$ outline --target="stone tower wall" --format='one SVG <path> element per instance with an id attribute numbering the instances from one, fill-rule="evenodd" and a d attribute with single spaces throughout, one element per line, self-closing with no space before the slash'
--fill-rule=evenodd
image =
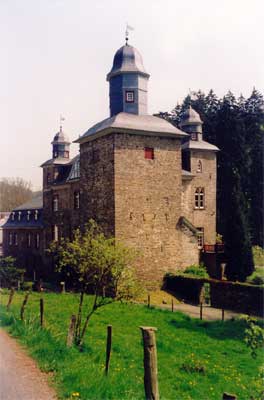
<path id="1" fill-rule="evenodd" d="M 197 242 L 192 235 L 186 234 L 178 226 L 179 219 L 182 214 L 181 203 L 182 178 L 181 173 L 181 156 L 180 139 L 131 135 L 127 134 L 115 134 L 115 231 L 116 237 L 122 239 L 127 244 L 139 250 L 140 254 L 137 268 L 139 276 L 149 286 L 157 284 L 167 271 L 175 271 L 198 260 Z M 144 147 L 154 148 L 154 160 L 144 159 Z M 181 247 L 187 245 L 189 250 L 185 253 Z"/>
<path id="2" fill-rule="evenodd" d="M 191 173 L 195 176 L 186 190 L 186 198 L 188 199 L 189 205 L 188 217 L 195 227 L 204 227 L 204 242 L 208 244 L 215 244 L 216 234 L 216 153 L 209 151 L 200 151 L 196 150 L 191 152 Z M 205 202 L 204 209 L 195 209 L 195 205 L 194 201 L 195 195 L 195 191 L 197 187 L 203 187 L 205 190 L 205 196 L 204 200 Z M 197 172 L 197 167 L 200 159 L 202 163 L 202 172 Z"/>

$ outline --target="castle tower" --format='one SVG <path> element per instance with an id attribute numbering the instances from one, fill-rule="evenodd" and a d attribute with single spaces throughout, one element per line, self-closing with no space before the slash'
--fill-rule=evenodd
<path id="1" fill-rule="evenodd" d="M 200 141 L 203 139 L 202 136 L 202 126 L 203 122 L 201 121 L 200 116 L 190 105 L 183 115 L 182 120 L 180 123 L 180 128 L 184 131 L 190 135 L 190 139 L 192 140 L 196 140 Z"/>
<path id="2" fill-rule="evenodd" d="M 190 106 L 183 115 L 180 125 L 181 129 L 189 134 L 189 140 L 184 142 L 182 146 L 182 163 L 183 169 L 188 171 L 192 174 L 193 179 L 184 183 L 183 190 L 183 194 L 182 207 L 185 207 L 187 217 L 200 232 L 200 243 L 202 248 L 204 244 L 214 244 L 216 239 L 216 182 L 217 178 L 216 173 L 216 154 L 219 150 L 217 147 L 203 140 L 202 125 L 203 123 L 198 113 Z"/>
<path id="3" fill-rule="evenodd" d="M 140 53 L 133 47 L 127 44 L 119 49 L 115 54 L 111 71 L 107 74 L 107 81 L 109 81 L 110 111 L 110 115 L 111 117 L 121 112 L 131 113 L 141 115 L 147 114 L 147 87 L 149 75 L 145 70 Z"/>

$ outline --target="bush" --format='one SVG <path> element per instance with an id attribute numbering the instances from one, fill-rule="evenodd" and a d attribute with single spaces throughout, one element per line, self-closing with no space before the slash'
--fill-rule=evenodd
<path id="1" fill-rule="evenodd" d="M 192 265 L 186 268 L 183 273 L 186 274 L 195 276 L 205 278 L 209 278 L 209 276 L 203 263 L 199 265 Z"/>
<path id="2" fill-rule="evenodd" d="M 255 285 L 264 285 L 264 268 L 262 267 L 258 267 L 260 268 L 256 268 L 256 269 L 251 276 L 248 277 L 246 282 Z"/>
<path id="3" fill-rule="evenodd" d="M 21 285 L 21 289 L 26 291 L 31 290 L 32 290 L 33 284 L 33 282 L 29 281 L 24 281 Z"/>
<path id="4" fill-rule="evenodd" d="M 258 246 L 253 246 L 253 251 L 254 265 L 260 266 L 264 266 L 264 249 L 262 247 Z"/>

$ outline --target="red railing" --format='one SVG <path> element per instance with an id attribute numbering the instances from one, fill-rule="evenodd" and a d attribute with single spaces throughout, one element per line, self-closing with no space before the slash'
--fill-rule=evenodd
<path id="1" fill-rule="evenodd" d="M 206 253 L 223 253 L 224 251 L 224 245 L 223 243 L 221 244 L 204 244 L 203 251 Z"/>

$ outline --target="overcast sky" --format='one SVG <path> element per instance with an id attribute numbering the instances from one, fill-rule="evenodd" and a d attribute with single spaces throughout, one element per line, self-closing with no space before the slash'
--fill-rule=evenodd
<path id="1" fill-rule="evenodd" d="M 58 130 L 60 113 L 65 117 L 64 128 L 73 141 L 93 124 L 109 116 L 107 72 L 111 69 L 114 52 L 124 44 L 126 21 L 134 27 L 129 43 L 137 48 L 142 55 L 146 70 L 150 73 L 149 90 L 149 113 L 171 110 L 191 90 L 201 89 L 206 92 L 212 87 L 219 97 L 231 90 L 236 95 L 242 94 L 249 96 L 254 86 L 263 93 L 264 85 L 264 36 L 263 32 L 264 16 L 264 0 L 93 0 L 0 0 L 0 40 L 1 46 L 0 81 L 0 106 L 1 128 L 0 157 L 0 177 L 21 177 L 32 182 L 36 190 L 42 187 L 42 172 L 38 165 L 51 157 L 51 140 Z M 72 154 L 76 154 L 78 148 L 76 144 L 72 146 Z"/>

